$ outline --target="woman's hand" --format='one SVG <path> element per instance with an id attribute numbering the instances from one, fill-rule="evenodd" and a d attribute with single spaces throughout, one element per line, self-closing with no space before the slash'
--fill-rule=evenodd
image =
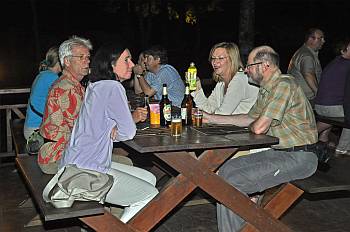
<path id="1" fill-rule="evenodd" d="M 200 78 L 197 76 L 196 83 L 196 91 L 198 91 L 202 89 Z"/>
<path id="2" fill-rule="evenodd" d="M 111 132 L 110 137 L 113 141 L 117 140 L 118 132 L 117 127 L 113 127 Z"/>
<path id="3" fill-rule="evenodd" d="M 138 107 L 132 112 L 132 116 L 135 123 L 142 122 L 144 122 L 147 118 L 147 116 L 148 112 L 147 107 Z"/>
<path id="4" fill-rule="evenodd" d="M 212 119 L 213 115 L 208 113 L 204 111 L 203 112 L 203 116 L 202 123 L 212 123 Z"/>
<path id="5" fill-rule="evenodd" d="M 144 70 L 141 65 L 137 64 L 133 67 L 134 74 L 137 75 L 141 75 L 144 71 Z"/>

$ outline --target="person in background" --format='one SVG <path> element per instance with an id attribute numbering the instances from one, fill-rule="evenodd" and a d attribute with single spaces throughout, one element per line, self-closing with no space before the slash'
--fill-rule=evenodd
<path id="1" fill-rule="evenodd" d="M 350 79 L 349 77 L 346 81 L 344 91 L 344 100 L 343 105 L 345 121 L 346 123 L 350 124 Z"/>
<path id="2" fill-rule="evenodd" d="M 322 73 L 317 94 L 315 100 L 315 110 L 319 115 L 329 117 L 344 117 L 344 110 L 343 105 L 345 100 L 347 99 L 345 95 L 344 87 L 350 78 L 350 38 L 341 41 L 338 45 L 337 52 L 340 54 L 326 66 Z M 350 129 L 343 128 L 339 141 L 335 151 L 335 155 L 350 155 Z M 319 134 L 319 141 L 324 144 L 325 147 L 328 142 L 328 136 L 331 130 L 332 125 L 321 122 L 317 122 L 317 126 Z"/>
<path id="3" fill-rule="evenodd" d="M 312 28 L 307 31 L 305 37 L 305 41 L 303 45 L 296 51 L 290 61 L 287 73 L 295 77 L 298 84 L 300 85 L 309 101 L 311 102 L 312 106 L 315 105 L 313 101 L 316 95 L 319 82 L 322 70 L 320 62 L 318 56 L 319 51 L 322 47 L 325 42 L 324 35 L 323 31 L 317 28 Z"/>
<path id="4" fill-rule="evenodd" d="M 85 97 L 80 112 L 73 129 L 71 137 L 63 156 L 60 165 L 62 167 L 68 164 L 75 164 L 80 168 L 89 169 L 112 175 L 114 179 L 113 185 L 106 197 L 106 202 L 118 205 L 127 206 L 124 210 L 121 220 L 125 223 L 129 220 L 152 199 L 157 195 L 158 191 L 155 187 L 156 179 L 154 175 L 145 170 L 139 168 L 118 163 L 112 161 L 112 155 L 113 141 L 123 141 L 131 139 L 135 136 L 136 130 L 136 126 L 128 106 L 125 90 L 120 82 L 131 78 L 133 64 L 129 50 L 120 43 L 116 42 L 102 46 L 97 52 L 92 60 L 91 67 L 91 73 L 89 76 L 90 83 L 87 87 Z"/>
<path id="5" fill-rule="evenodd" d="M 138 78 L 142 75 L 142 76 L 146 76 L 147 70 L 146 71 L 145 60 L 145 56 L 143 52 L 142 51 L 139 55 L 138 61 L 134 68 L 134 73 L 141 73 L 139 74 L 134 74 L 133 85 L 135 94 L 139 94 L 143 93 L 143 91 L 140 85 Z M 153 74 L 149 74 L 147 75 L 151 75 Z"/>
<path id="6" fill-rule="evenodd" d="M 162 88 L 163 84 L 167 84 L 168 97 L 174 106 L 181 108 L 181 103 L 184 96 L 185 90 L 185 86 L 179 74 L 175 68 L 167 63 L 168 62 L 167 51 L 162 47 L 157 45 L 152 47 L 144 52 L 145 58 L 145 64 L 147 71 L 145 75 L 141 65 L 136 65 L 134 68 L 134 73 L 138 78 L 140 86 L 143 92 L 150 97 L 154 96 L 155 100 L 161 100 L 162 96 Z"/>
<path id="7" fill-rule="evenodd" d="M 44 60 L 40 64 L 39 69 L 39 73 L 36 77 L 31 87 L 31 91 L 29 99 L 27 108 L 25 121 L 23 130 L 25 139 L 28 140 L 29 137 L 34 131 L 38 129 L 41 123 L 48 93 L 50 88 L 54 82 L 59 78 L 58 74 L 62 71 L 59 60 L 58 52 L 58 48 L 54 46 L 50 48 L 47 52 Z"/>
<path id="8" fill-rule="evenodd" d="M 46 143 L 41 147 L 38 153 L 38 162 L 39 166 L 44 173 L 51 174 L 55 174 L 58 170 L 58 163 L 69 140 L 74 123 L 79 114 L 80 108 L 84 95 L 84 88 L 80 83 L 83 77 L 89 73 L 90 56 L 90 52 L 92 49 L 92 45 L 89 40 L 77 36 L 73 36 L 61 44 L 59 48 L 59 57 L 63 70 L 62 74 L 53 85 L 50 90 L 48 95 L 42 123 L 39 130 L 40 134 L 46 139 Z"/>
<path id="9" fill-rule="evenodd" d="M 210 96 L 207 99 L 201 86 L 200 80 L 197 80 L 197 90 L 191 93 L 194 98 L 197 107 L 211 114 L 219 114 L 226 115 L 248 113 L 248 112 L 255 102 L 258 94 L 258 87 L 255 86 L 248 83 L 248 77 L 244 74 L 241 60 L 239 50 L 236 44 L 231 42 L 224 42 L 213 45 L 209 55 L 209 61 L 213 68 L 213 78 L 217 83 Z"/>
<path id="10" fill-rule="evenodd" d="M 218 175 L 222 177 L 240 191 L 245 194 L 252 196 L 269 188 L 291 181 L 298 179 L 302 179 L 310 176 L 316 171 L 318 160 L 315 151 L 317 139 L 317 131 L 313 111 L 311 105 L 305 96 L 301 88 L 292 76 L 281 74 L 279 67 L 279 56 L 270 46 L 261 46 L 253 49 L 249 54 L 247 65 L 245 70 L 248 76 L 260 85 L 259 93 L 256 102 L 250 110 L 248 114 L 230 115 L 205 114 L 205 119 L 211 122 L 230 124 L 247 127 L 255 134 L 265 134 L 277 137 L 279 138 L 279 144 L 273 145 L 271 149 L 228 160 L 219 170 Z M 222 204 L 218 203 L 217 208 L 218 228 L 220 232 L 232 232 L 239 231 L 245 223 L 243 219 Z M 257 198 L 253 198 L 255 202 L 258 202 Z"/>

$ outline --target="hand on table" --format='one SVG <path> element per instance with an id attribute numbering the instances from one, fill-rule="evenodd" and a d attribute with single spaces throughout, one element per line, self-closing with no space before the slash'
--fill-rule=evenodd
<path id="1" fill-rule="evenodd" d="M 148 111 L 146 107 L 138 107 L 132 112 L 132 116 L 135 123 L 142 122 L 144 122 L 147 118 Z"/>
<path id="2" fill-rule="evenodd" d="M 205 112 L 204 110 L 203 112 L 203 116 L 202 123 L 212 123 L 212 119 L 211 121 L 213 115 Z"/>

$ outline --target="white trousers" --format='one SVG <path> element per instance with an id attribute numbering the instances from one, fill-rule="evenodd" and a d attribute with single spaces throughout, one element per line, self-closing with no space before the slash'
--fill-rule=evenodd
<path id="1" fill-rule="evenodd" d="M 127 222 L 150 201 L 158 194 L 158 190 L 155 187 L 156 181 L 156 177 L 151 173 L 143 169 L 118 163 L 112 162 L 111 168 L 108 174 L 114 177 L 114 182 L 110 190 L 107 194 L 105 201 L 109 203 L 124 206 L 126 206 L 120 220 L 125 223 Z"/>

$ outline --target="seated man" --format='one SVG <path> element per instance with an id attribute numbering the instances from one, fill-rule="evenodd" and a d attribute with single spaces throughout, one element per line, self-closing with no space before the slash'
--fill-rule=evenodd
<path id="1" fill-rule="evenodd" d="M 80 82 L 89 72 L 90 52 L 92 49 L 92 45 L 89 40 L 75 36 L 63 42 L 59 48 L 59 56 L 63 71 L 62 75 L 53 85 L 50 90 L 48 95 L 42 123 L 39 130 L 41 135 L 48 141 L 40 148 L 38 155 L 38 164 L 43 172 L 49 174 L 55 174 L 58 170 L 58 164 L 62 156 L 64 150 L 69 140 L 72 129 L 75 121 L 78 116 L 84 96 L 84 88 Z"/>
<path id="2" fill-rule="evenodd" d="M 294 77 L 287 75 L 282 75 L 279 66 L 279 56 L 271 47 L 265 46 L 255 48 L 249 55 L 246 69 L 247 75 L 260 85 L 260 88 L 257 100 L 248 114 L 232 115 L 227 116 L 221 115 L 210 115 L 206 114 L 205 117 L 209 122 L 232 124 L 239 126 L 248 126 L 253 133 L 258 134 L 267 134 L 279 138 L 279 144 L 274 145 L 272 149 L 267 150 L 229 160 L 219 170 L 219 175 L 240 191 L 248 195 L 252 195 L 263 191 L 274 186 L 297 179 L 302 179 L 310 176 L 316 171 L 317 165 L 317 157 L 314 153 L 315 145 L 317 141 L 317 131 L 313 111 L 300 86 L 296 83 Z M 218 227 L 220 232 L 233 231 L 238 231 L 244 224 L 244 220 L 223 205 L 219 204 L 217 206 Z"/>
<path id="3" fill-rule="evenodd" d="M 185 87 L 180 75 L 175 68 L 167 63 L 168 62 L 167 51 L 163 48 L 159 46 L 155 46 L 142 53 L 145 55 L 145 65 L 147 70 L 146 75 L 140 64 L 134 67 L 135 76 L 136 74 L 141 88 L 144 93 L 150 97 L 154 96 L 155 100 L 161 100 L 162 96 L 162 88 L 163 84 L 167 84 L 168 97 L 174 106 L 181 107 L 181 103 L 185 92 Z"/>

